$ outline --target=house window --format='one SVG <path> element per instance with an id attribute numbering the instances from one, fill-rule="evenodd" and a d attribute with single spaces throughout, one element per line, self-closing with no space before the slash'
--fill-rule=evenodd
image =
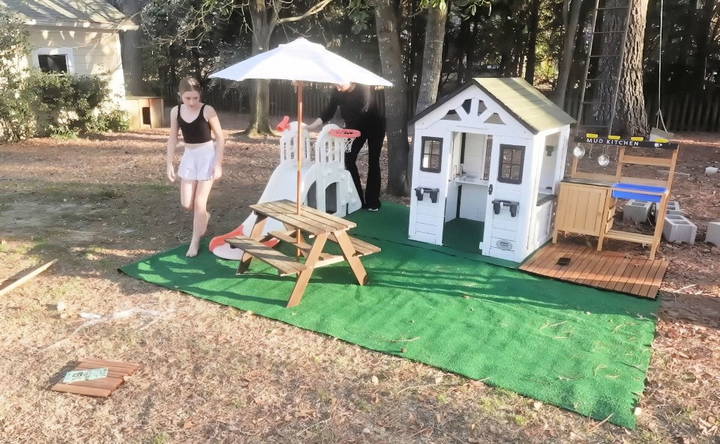
<path id="1" fill-rule="evenodd" d="M 421 163 L 420 167 L 421 171 L 432 172 L 438 173 L 441 171 L 442 149 L 443 138 L 427 137 L 422 137 L 421 159 Z"/>
<path id="2" fill-rule="evenodd" d="M 522 181 L 524 154 L 525 148 L 524 146 L 500 144 L 500 158 L 498 176 L 498 181 L 501 182 L 515 184 L 520 184 Z"/>
<path id="3" fill-rule="evenodd" d="M 68 71 L 67 56 L 64 54 L 50 55 L 52 54 L 38 54 L 38 61 L 40 69 L 44 72 L 57 73 L 67 73 Z"/>

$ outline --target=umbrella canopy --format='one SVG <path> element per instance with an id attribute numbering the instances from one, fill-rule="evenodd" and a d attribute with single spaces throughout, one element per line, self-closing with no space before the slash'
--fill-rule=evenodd
<path id="1" fill-rule="evenodd" d="M 364 68 L 328 50 L 320 44 L 313 43 L 303 38 L 299 38 L 287 44 L 281 44 L 276 48 L 252 57 L 210 75 L 211 78 L 221 78 L 239 81 L 247 79 L 278 79 L 324 83 L 343 84 L 354 83 L 377 86 L 392 86 L 392 83 Z"/>
<path id="2" fill-rule="evenodd" d="M 382 86 L 392 86 L 392 83 L 357 65 L 329 51 L 322 45 L 310 42 L 302 37 L 294 41 L 257 55 L 210 75 L 211 78 L 221 78 L 238 81 L 249 79 L 283 79 L 297 82 L 298 124 L 303 122 L 303 82 L 331 83 L 344 85 L 352 83 Z M 302 160 L 301 145 L 303 125 L 297 124 L 296 152 L 297 166 L 297 180 L 296 201 L 298 214 L 300 214 L 302 181 Z M 298 231 L 298 241 L 300 236 Z"/>

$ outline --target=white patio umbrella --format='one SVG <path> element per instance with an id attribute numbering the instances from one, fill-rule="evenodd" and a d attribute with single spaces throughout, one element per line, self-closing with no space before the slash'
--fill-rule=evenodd
<path id="1" fill-rule="evenodd" d="M 373 86 L 392 86 L 392 83 L 364 68 L 351 62 L 344 58 L 327 50 L 324 46 L 309 41 L 303 38 L 299 38 L 292 42 L 280 45 L 276 48 L 252 57 L 210 75 L 211 78 L 221 78 L 238 81 L 249 79 L 281 79 L 295 81 L 297 86 L 297 146 L 296 150 L 297 164 L 297 186 L 296 201 L 298 214 L 300 213 L 302 156 L 301 151 L 303 108 L 303 92 L 304 82 L 343 84 L 355 83 Z"/>

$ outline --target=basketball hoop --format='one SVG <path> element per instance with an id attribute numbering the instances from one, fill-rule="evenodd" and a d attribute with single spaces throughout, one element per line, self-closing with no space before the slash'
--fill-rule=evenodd
<path id="1" fill-rule="evenodd" d="M 350 153 L 353 140 L 361 135 L 361 133 L 359 130 L 349 129 L 335 128 L 337 129 L 331 129 L 328 133 L 332 136 L 338 138 L 345 138 L 345 152 Z"/>

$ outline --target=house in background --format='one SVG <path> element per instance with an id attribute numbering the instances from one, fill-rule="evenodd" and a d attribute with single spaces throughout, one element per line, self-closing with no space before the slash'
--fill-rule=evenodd
<path id="1" fill-rule="evenodd" d="M 15 14 L 23 20 L 29 32 L 31 52 L 24 66 L 36 67 L 44 71 L 61 72 L 82 75 L 104 75 L 108 76 L 112 99 L 121 105 L 124 101 L 125 92 L 120 43 L 120 31 L 137 27 L 121 12 L 104 0 L 0 0 L 0 6 Z"/>
<path id="2" fill-rule="evenodd" d="M 35 67 L 47 72 L 62 72 L 79 75 L 96 75 L 107 76 L 111 93 L 111 99 L 120 107 L 128 111 L 132 128 L 146 126 L 161 126 L 162 116 L 157 114 L 155 105 L 147 105 L 148 98 L 131 98 L 127 101 L 121 53 L 120 32 L 139 28 L 128 17 L 105 0 L 0 0 L 0 8 L 6 9 L 23 20 L 29 32 L 31 51 L 27 59 L 20 61 L 20 68 Z"/>

